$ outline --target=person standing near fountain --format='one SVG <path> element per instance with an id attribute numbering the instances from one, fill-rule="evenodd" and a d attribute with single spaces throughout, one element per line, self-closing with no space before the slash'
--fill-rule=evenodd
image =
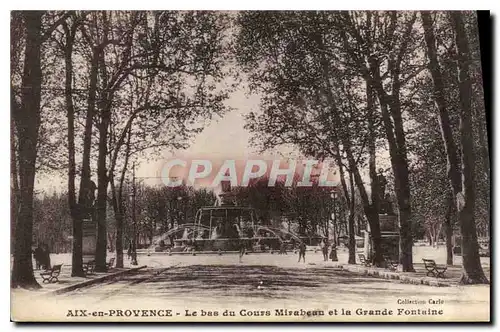
<path id="1" fill-rule="evenodd" d="M 303 259 L 304 264 L 305 262 L 305 256 L 306 250 L 306 246 L 304 242 L 301 242 L 299 245 L 299 258 L 298 262 L 300 262 L 301 256 Z"/>
<path id="2" fill-rule="evenodd" d="M 324 239 L 320 244 L 322 250 L 324 261 L 328 261 L 328 243 L 327 239 Z"/>
<path id="3" fill-rule="evenodd" d="M 242 261 L 242 257 L 245 255 L 246 251 L 246 245 L 245 240 L 241 239 L 239 241 L 239 260 L 240 264 Z"/>
<path id="4" fill-rule="evenodd" d="M 286 242 L 284 241 L 282 241 L 280 245 L 280 249 L 279 254 L 282 255 L 287 255 L 286 246 Z"/>

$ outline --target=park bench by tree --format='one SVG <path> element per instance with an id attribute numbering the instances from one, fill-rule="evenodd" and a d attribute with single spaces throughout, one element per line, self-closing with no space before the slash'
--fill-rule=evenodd
<path id="1" fill-rule="evenodd" d="M 440 277 L 443 278 L 445 277 L 444 274 L 447 269 L 447 266 L 441 265 L 437 265 L 435 261 L 430 259 L 423 259 L 424 264 L 425 268 L 427 271 L 427 276 L 431 275 L 438 278 Z"/>
<path id="2" fill-rule="evenodd" d="M 60 275 L 62 264 L 58 264 L 60 265 L 55 265 L 50 269 L 40 273 L 40 274 L 43 279 L 43 283 L 47 282 L 48 283 L 55 283 L 59 281 L 58 278 L 59 274 Z"/>
<path id="3" fill-rule="evenodd" d="M 87 275 L 94 274 L 95 266 L 95 261 L 93 260 L 91 260 L 89 261 L 83 265 L 83 270 L 86 276 Z"/>
<path id="4" fill-rule="evenodd" d="M 358 254 L 358 256 L 360 260 L 361 264 L 368 267 L 371 266 L 370 262 L 367 260 L 364 254 Z"/>
<path id="5" fill-rule="evenodd" d="M 389 270 L 394 271 L 396 270 L 399 264 L 398 261 L 392 259 L 388 256 L 384 255 L 384 258 L 386 266 Z"/>
<path id="6" fill-rule="evenodd" d="M 109 269 L 113 267 L 115 260 L 114 256 L 113 258 L 110 258 L 109 262 L 107 264 L 107 268 Z"/>

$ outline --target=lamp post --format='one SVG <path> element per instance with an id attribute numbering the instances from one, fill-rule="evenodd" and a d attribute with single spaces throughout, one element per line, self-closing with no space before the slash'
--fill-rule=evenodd
<path id="1" fill-rule="evenodd" d="M 333 200 L 333 241 L 332 245 L 330 258 L 334 261 L 338 261 L 336 245 L 337 245 L 337 241 L 336 222 L 336 199 L 337 193 L 334 189 L 331 193 L 331 197 Z"/>

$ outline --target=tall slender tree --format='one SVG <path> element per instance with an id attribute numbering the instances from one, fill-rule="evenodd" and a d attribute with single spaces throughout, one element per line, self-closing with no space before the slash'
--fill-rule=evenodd
<path id="1" fill-rule="evenodd" d="M 470 52 L 468 38 L 465 29 L 462 12 L 458 11 L 454 11 L 449 14 L 451 23 L 455 34 L 456 48 L 458 56 L 458 69 L 460 97 L 460 138 L 462 154 L 462 187 L 460 192 L 455 192 L 457 199 L 457 207 L 462 238 L 462 248 L 463 270 L 461 283 L 466 284 L 489 283 L 484 274 L 480 261 L 478 250 L 477 234 L 474 214 L 475 210 L 476 191 L 475 176 L 475 156 L 473 136 L 471 103 L 472 93 L 472 86 L 469 67 L 470 57 Z"/>
<path id="2" fill-rule="evenodd" d="M 421 11 L 422 24 L 424 29 L 427 48 L 427 55 L 429 59 L 429 67 L 433 80 L 434 94 L 434 98 L 439 114 L 439 120 L 441 132 L 447 158 L 447 172 L 454 197 L 461 191 L 460 174 L 460 169 L 457 148 L 454 140 L 450 118 L 448 112 L 445 94 L 445 84 L 437 56 L 436 43 L 431 15 L 429 12 Z M 451 215 L 453 210 L 449 206 L 446 218 L 446 225 L 445 230 L 447 235 L 447 239 L 451 238 L 452 228 L 450 224 L 451 220 Z M 451 243 L 448 243 L 448 256 L 447 262 L 453 261 L 450 255 L 450 249 Z"/>
<path id="3" fill-rule="evenodd" d="M 25 33 L 23 70 L 20 84 L 19 101 L 11 90 L 11 115 L 14 120 L 17 144 L 17 152 L 19 176 L 19 196 L 15 235 L 14 260 L 11 281 L 11 287 L 35 288 L 40 287 L 33 276 L 32 257 L 33 207 L 34 184 L 36 172 L 41 116 L 41 92 L 42 80 L 41 51 L 43 42 L 47 40 L 55 29 L 66 19 L 67 13 L 63 13 L 53 22 L 44 27 L 41 22 L 46 12 L 42 11 L 26 11 L 20 14 L 23 20 Z"/>
<path id="4" fill-rule="evenodd" d="M 35 179 L 38 136 L 40 124 L 40 109 L 42 76 L 41 69 L 42 22 L 43 12 L 35 11 L 23 12 L 23 18 L 26 29 L 26 44 L 24 60 L 24 69 L 22 79 L 21 104 L 16 106 L 16 100 L 12 106 L 16 108 L 13 114 L 18 135 L 19 181 L 20 196 L 15 238 L 14 263 L 12 274 L 12 287 L 40 287 L 33 276 L 32 255 L 33 207 L 34 181 Z"/>

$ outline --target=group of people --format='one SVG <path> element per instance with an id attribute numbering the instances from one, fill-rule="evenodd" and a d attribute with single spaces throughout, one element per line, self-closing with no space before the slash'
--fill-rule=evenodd
<path id="1" fill-rule="evenodd" d="M 331 246 L 330 256 L 328 255 L 329 249 L 328 241 L 325 239 L 320 242 L 320 247 L 322 251 L 323 255 L 324 261 L 328 261 L 328 259 L 336 260 L 336 247 L 334 242 Z M 298 262 L 302 261 L 305 262 L 306 246 L 305 242 L 301 242 L 298 247 L 298 253 L 299 255 Z M 246 252 L 246 244 L 244 241 L 240 241 L 239 250 L 239 254 L 240 262 L 242 262 L 242 258 Z M 286 248 L 286 243 L 284 240 L 280 245 L 280 249 L 278 255 L 287 255 Z"/>
<path id="2" fill-rule="evenodd" d="M 329 251 L 329 247 L 328 242 L 325 238 L 324 240 L 320 242 L 320 247 L 323 254 L 324 261 L 328 261 L 329 258 L 335 261 L 337 259 L 336 256 L 336 247 L 335 243 L 332 243 L 330 252 L 330 256 L 328 255 Z M 302 241 L 299 246 L 299 257 L 298 262 L 300 262 L 301 258 L 305 263 L 306 244 Z"/>
<path id="3" fill-rule="evenodd" d="M 324 240 L 320 242 L 320 247 L 322 251 L 324 259 L 324 261 L 328 261 L 328 259 L 336 260 L 336 244 L 334 243 L 332 243 L 330 253 L 330 255 L 328 255 L 329 251 L 329 247 L 328 242 L 325 238 Z"/>
<path id="4" fill-rule="evenodd" d="M 33 256 L 35 260 L 37 270 L 41 269 L 45 269 L 46 270 L 51 268 L 50 257 L 50 252 L 49 248 L 47 244 L 43 244 L 43 245 L 39 244 L 37 248 L 33 250 Z"/>

